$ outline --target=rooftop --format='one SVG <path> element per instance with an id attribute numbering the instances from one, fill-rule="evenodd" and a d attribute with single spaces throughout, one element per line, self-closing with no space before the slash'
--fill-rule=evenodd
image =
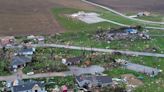
<path id="1" fill-rule="evenodd" d="M 31 62 L 32 58 L 33 57 L 20 56 L 16 56 L 14 57 L 13 58 L 11 64 L 11 66 L 16 65 L 22 65 L 26 63 Z"/>
<path id="2" fill-rule="evenodd" d="M 37 85 L 42 88 L 43 87 L 45 86 L 45 83 L 41 82 L 31 81 L 26 81 L 28 82 L 24 82 L 23 84 L 16 85 L 18 86 L 13 86 L 13 88 L 14 92 L 17 92 L 24 91 L 32 89 L 35 85 Z"/>

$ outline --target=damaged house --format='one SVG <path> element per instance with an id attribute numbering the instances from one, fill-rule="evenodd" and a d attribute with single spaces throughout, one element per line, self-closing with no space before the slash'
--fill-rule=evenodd
<path id="1" fill-rule="evenodd" d="M 146 34 L 146 33 L 139 31 L 139 28 L 135 27 L 124 27 L 117 29 L 113 29 L 105 31 L 98 31 L 95 36 L 96 39 L 99 40 L 111 41 L 114 40 L 128 40 L 143 39 L 150 39 L 149 35 Z"/>
<path id="2" fill-rule="evenodd" d="M 101 76 L 87 75 L 79 75 L 81 76 L 76 76 L 76 83 L 77 83 L 79 87 L 89 89 L 87 88 L 96 87 L 103 87 L 107 86 L 112 85 L 112 78 L 111 78 L 107 76 Z"/>

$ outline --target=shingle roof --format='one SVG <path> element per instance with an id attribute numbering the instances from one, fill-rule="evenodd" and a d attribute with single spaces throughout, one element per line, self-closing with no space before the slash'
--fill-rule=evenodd
<path id="1" fill-rule="evenodd" d="M 17 86 L 13 86 L 13 90 L 14 92 L 18 92 L 23 91 L 30 90 L 36 85 L 37 85 L 42 88 L 45 86 L 45 83 L 33 81 L 30 81 L 26 82 L 23 84 Z"/>
<path id="2" fill-rule="evenodd" d="M 13 58 L 11 63 L 12 67 L 14 65 L 22 65 L 26 63 L 31 62 L 32 58 L 33 57 L 20 56 L 16 56 L 14 57 Z"/>
<path id="3" fill-rule="evenodd" d="M 17 52 L 20 53 L 24 53 L 29 52 L 33 52 L 33 48 L 25 48 L 27 49 L 22 49 L 19 51 Z"/>

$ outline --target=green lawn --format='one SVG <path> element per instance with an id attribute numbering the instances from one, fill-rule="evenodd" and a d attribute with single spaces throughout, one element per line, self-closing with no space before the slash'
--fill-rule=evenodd
<path id="1" fill-rule="evenodd" d="M 133 20 L 128 19 L 123 17 L 111 12 L 104 10 L 105 11 L 102 10 L 97 12 L 101 14 L 101 18 L 102 16 L 103 18 L 117 22 L 128 25 L 141 25 L 145 26 L 160 27 L 164 27 L 164 25 L 154 24 L 143 23 L 139 21 Z M 149 20 L 153 20 L 151 21 L 155 20 L 158 21 L 156 20 L 160 21 L 163 21 L 163 16 L 157 16 L 159 17 L 153 16 L 155 17 L 151 16 L 148 16 L 150 17 L 139 17 L 142 19 Z"/>
<path id="2" fill-rule="evenodd" d="M 164 16 L 158 15 L 160 16 L 156 15 L 158 16 L 146 16 L 138 17 L 138 19 L 141 19 L 151 21 L 164 22 Z"/>
<path id="3" fill-rule="evenodd" d="M 137 51 L 143 51 L 147 48 L 151 48 L 155 47 L 159 49 L 160 51 L 157 52 L 162 53 L 161 51 L 164 51 L 164 47 L 162 43 L 164 42 L 164 40 L 160 37 L 152 37 L 152 40 L 138 40 L 132 41 L 132 42 L 128 40 L 112 41 L 109 43 L 102 41 L 96 41 L 93 37 L 97 30 L 100 29 L 118 28 L 119 26 L 104 22 L 100 23 L 92 24 L 87 24 L 78 20 L 70 18 L 65 16 L 67 14 L 71 14 L 82 10 L 71 9 L 65 8 L 56 8 L 52 10 L 52 11 L 55 17 L 61 25 L 62 26 L 68 31 L 59 35 L 54 36 L 46 41 L 48 43 L 61 43 L 68 44 L 68 43 L 73 45 L 90 47 L 92 46 L 100 48 L 104 48 L 108 47 L 112 49 L 132 50 Z M 113 13 L 107 12 L 99 12 L 98 10 L 98 14 L 99 13 L 105 17 L 112 18 L 110 19 L 124 22 L 131 24 L 135 24 L 135 22 L 133 21 L 129 21 L 123 18 L 119 18 L 119 16 L 115 16 Z M 153 33 L 152 29 L 150 33 L 156 34 L 155 31 Z M 160 34 L 160 32 L 158 31 L 159 33 L 157 34 Z"/>
<path id="4" fill-rule="evenodd" d="M 144 77 L 143 82 L 144 82 L 144 86 L 141 86 L 135 89 L 135 92 L 163 92 L 164 90 L 164 74 L 163 72 L 154 78 L 151 78 L 143 74 L 128 70 L 120 68 L 114 68 L 116 69 L 109 70 L 104 73 L 108 74 L 110 76 L 114 77 L 118 77 L 123 74 L 132 74 L 136 76 L 136 77 L 141 76 L 143 76 Z M 164 66 L 163 68 L 164 65 L 163 60 L 164 62 L 164 58 L 160 58 L 148 57 L 138 57 L 122 56 L 114 56 L 115 58 L 119 58 L 127 60 L 131 62 L 138 63 L 136 64 L 141 64 L 143 65 L 152 67 L 157 68 L 163 70 L 164 70 Z"/>

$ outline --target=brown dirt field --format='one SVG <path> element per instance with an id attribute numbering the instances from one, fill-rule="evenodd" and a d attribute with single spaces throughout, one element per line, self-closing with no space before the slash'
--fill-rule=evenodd
<path id="1" fill-rule="evenodd" d="M 71 8 L 88 9 L 94 9 L 94 6 L 87 4 L 84 3 L 78 0 L 0 0 L 0 36 L 9 35 L 32 35 L 30 34 L 37 35 L 42 35 L 54 34 L 58 32 L 64 32 L 64 30 L 58 23 L 55 19 L 53 15 L 51 14 L 50 9 L 56 7 L 67 7 Z"/>
<path id="2" fill-rule="evenodd" d="M 85 3 L 79 0 L 50 0 L 53 2 L 62 6 L 70 8 L 73 8 L 87 10 L 91 10 L 100 9 L 98 7 Z"/>
<path id="3" fill-rule="evenodd" d="M 134 13 L 138 12 L 147 11 L 155 13 L 164 14 L 164 0 L 87 0 L 90 1 L 106 6 L 121 12 L 124 13 Z"/>

